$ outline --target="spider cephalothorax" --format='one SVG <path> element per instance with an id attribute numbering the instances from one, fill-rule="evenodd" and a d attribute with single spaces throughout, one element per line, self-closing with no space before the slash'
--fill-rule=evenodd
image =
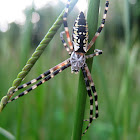
<path id="1" fill-rule="evenodd" d="M 81 53 L 76 53 L 78 52 L 73 51 L 70 58 L 71 67 L 71 71 L 72 73 L 75 72 L 77 74 L 82 66 L 85 64 L 85 54 Z"/>

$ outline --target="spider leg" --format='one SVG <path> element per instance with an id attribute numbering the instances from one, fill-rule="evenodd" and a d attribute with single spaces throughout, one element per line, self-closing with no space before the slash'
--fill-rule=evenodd
<path id="1" fill-rule="evenodd" d="M 97 38 L 100 34 L 104 26 L 107 13 L 109 4 L 109 0 L 106 0 L 104 13 L 103 16 L 101 24 L 94 36 L 90 43 L 88 44 L 87 51 L 91 48 Z"/>
<path id="2" fill-rule="evenodd" d="M 91 91 L 91 89 L 87 75 L 86 68 L 85 70 L 86 65 L 85 65 L 81 68 L 82 70 L 85 82 L 87 93 L 88 91 L 88 95 L 90 99 L 90 114 L 89 123 L 82 135 L 83 136 L 87 131 L 91 124 L 93 120 L 93 97 Z"/>
<path id="3" fill-rule="evenodd" d="M 70 3 L 70 0 L 68 0 L 66 5 L 65 12 L 63 16 L 63 22 L 66 35 L 69 46 L 70 50 L 73 51 L 73 46 L 71 41 L 68 27 L 67 20 L 67 16 Z"/>
<path id="4" fill-rule="evenodd" d="M 103 51 L 101 50 L 95 49 L 93 54 L 87 55 L 86 54 L 86 59 L 92 58 L 92 57 L 96 56 L 101 55 Z"/>
<path id="5" fill-rule="evenodd" d="M 94 83 L 92 79 L 91 74 L 89 70 L 87 64 L 85 67 L 86 74 L 87 72 L 87 77 L 90 83 L 91 88 L 94 96 L 95 104 L 95 117 L 91 118 L 94 120 L 98 118 L 99 114 L 98 115 L 99 110 L 98 112 L 98 107 L 97 94 Z M 83 120 L 86 121 L 90 121 L 90 119 L 86 119 L 88 120 Z"/>
<path id="6" fill-rule="evenodd" d="M 63 34 L 66 32 L 62 31 L 60 34 L 60 38 L 63 44 L 63 45 L 68 53 L 70 54 L 68 55 L 71 55 L 71 51 L 69 47 L 67 45 L 64 39 Z"/>
<path id="7" fill-rule="evenodd" d="M 96 91 L 92 78 L 89 70 L 87 65 L 85 63 L 85 66 L 81 68 L 83 73 L 85 82 L 86 84 L 86 88 L 88 92 L 88 96 L 90 97 L 90 118 L 86 120 L 83 121 L 89 121 L 89 123 L 82 135 L 82 136 L 86 133 L 92 122 L 94 120 L 97 118 L 98 118 L 99 114 L 98 116 L 98 106 L 97 95 Z M 93 117 L 93 98 L 91 92 L 91 88 L 94 96 L 95 104 L 95 117 Z M 90 82 L 90 86 L 89 84 Z"/>
<path id="8" fill-rule="evenodd" d="M 68 63 L 69 59 L 66 60 L 59 64 L 55 66 L 47 71 L 40 75 L 36 78 L 26 83 L 24 83 L 24 84 L 19 86 L 15 89 L 9 93 L 9 94 L 13 95 L 15 92 L 28 86 L 38 81 L 46 76 L 50 74 L 56 70 L 62 67 L 63 65 L 64 67 L 64 64 Z"/>
<path id="9" fill-rule="evenodd" d="M 102 50 L 96 49 L 94 50 L 94 53 L 86 56 L 86 59 L 94 57 L 94 56 L 97 56 L 99 55 L 102 54 Z M 91 85 L 94 85 L 93 81 L 91 80 L 90 82 L 92 83 Z M 96 117 L 93 117 L 93 120 L 95 120 L 96 119 Z M 89 119 L 87 119 L 83 121 L 89 121 Z M 94 90 L 93 89 L 96 89 L 94 88 L 92 89 L 93 93 L 94 93 Z M 90 72 L 89 72 L 90 75 Z M 88 70 L 89 71 L 89 70 Z M 91 78 L 92 79 L 92 78 Z M 95 87 L 95 86 L 94 86 Z M 96 90 L 95 90 L 96 91 Z"/>
<path id="10" fill-rule="evenodd" d="M 66 60 L 58 65 L 57 65 L 56 69 L 52 69 L 48 70 L 51 71 L 47 73 L 49 73 L 45 78 L 41 80 L 36 84 L 35 84 L 28 89 L 24 91 L 12 99 L 7 102 L 7 103 L 12 102 L 12 101 L 17 99 L 22 96 L 28 93 L 36 88 L 45 82 L 51 79 L 59 73 L 61 72 L 70 66 L 71 66 L 69 59 Z"/>

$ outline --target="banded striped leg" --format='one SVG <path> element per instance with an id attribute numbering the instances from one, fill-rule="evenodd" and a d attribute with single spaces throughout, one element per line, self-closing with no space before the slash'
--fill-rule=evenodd
<path id="1" fill-rule="evenodd" d="M 39 80 L 40 80 L 37 84 L 34 85 L 28 89 L 24 91 L 17 96 L 7 102 L 8 103 L 14 100 L 15 100 L 20 97 L 28 93 L 32 90 L 36 88 L 40 85 L 49 80 L 62 71 L 70 66 L 71 66 L 70 61 L 69 59 L 66 60 L 56 66 L 52 68 L 46 72 L 42 74 L 37 78 L 32 80 L 31 81 L 20 86 L 15 89 L 14 92 L 18 91 L 20 89 L 27 87 L 27 86 L 36 82 Z M 44 79 L 41 78 L 45 77 Z M 41 80 L 39 79 L 43 79 Z"/>
<path id="2" fill-rule="evenodd" d="M 95 49 L 93 54 L 87 55 L 86 54 L 86 59 L 93 58 L 91 57 L 97 56 L 102 54 L 102 50 Z"/>
<path id="3" fill-rule="evenodd" d="M 88 93 L 88 95 L 90 99 L 90 112 L 89 123 L 82 135 L 83 136 L 87 131 L 91 124 L 93 120 L 93 99 L 91 91 L 91 87 L 90 87 L 88 78 L 87 77 L 87 73 L 85 69 L 85 65 L 86 66 L 85 64 L 81 69 L 82 69 L 83 74 L 86 86 L 86 89 Z"/>
<path id="4" fill-rule="evenodd" d="M 60 68 L 65 65 L 65 64 L 69 62 L 69 59 L 66 60 L 59 64 L 50 69 L 37 77 L 37 78 L 30 81 L 20 86 L 19 86 L 14 90 L 9 93 L 12 95 L 17 91 L 26 87 L 38 81 L 46 76 L 50 74 L 56 70 Z"/>
<path id="5" fill-rule="evenodd" d="M 101 24 L 94 36 L 90 43 L 88 44 L 87 51 L 91 48 L 97 38 L 100 34 L 104 26 L 107 13 L 109 4 L 109 0 L 106 0 L 105 8 L 102 20 Z"/>
<path id="6" fill-rule="evenodd" d="M 67 20 L 67 16 L 70 3 L 70 0 L 68 0 L 67 4 L 66 5 L 65 12 L 63 16 L 63 22 L 66 35 L 69 46 L 69 47 L 72 53 L 73 49 L 73 46 L 71 41 L 68 27 Z"/>
<path id="7" fill-rule="evenodd" d="M 70 56 L 71 54 L 71 53 L 70 49 L 67 45 L 64 39 L 63 34 L 66 32 L 62 31 L 60 34 L 60 38 L 63 44 L 63 45 L 68 53 L 69 53 Z"/>
<path id="8" fill-rule="evenodd" d="M 94 83 L 92 79 L 91 74 L 89 70 L 87 65 L 84 67 L 87 74 L 87 77 L 90 83 L 91 88 L 94 96 L 95 104 L 95 117 L 92 118 L 94 120 L 98 118 L 99 114 L 98 115 L 99 110 L 98 112 L 98 107 L 97 94 Z M 83 121 L 90 121 L 91 117 L 90 119 L 86 120 Z"/>

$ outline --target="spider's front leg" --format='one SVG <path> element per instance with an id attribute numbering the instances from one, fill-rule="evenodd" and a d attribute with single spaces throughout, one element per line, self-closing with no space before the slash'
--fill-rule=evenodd
<path id="1" fill-rule="evenodd" d="M 93 97 L 91 91 L 91 89 L 87 75 L 87 73 L 85 69 L 85 65 L 86 66 L 85 64 L 81 69 L 83 73 L 85 83 L 87 92 L 90 99 L 90 112 L 89 123 L 82 135 L 83 136 L 87 131 L 91 124 L 93 120 Z"/>
<path id="2" fill-rule="evenodd" d="M 12 97 L 16 91 L 17 93 L 17 91 L 27 87 L 28 86 L 34 83 L 35 83 L 45 77 L 52 74 L 53 72 L 59 69 L 65 65 L 68 61 L 68 59 L 59 64 L 53 67 L 47 71 L 41 74 L 36 78 L 28 82 L 23 84 L 23 85 L 18 86 L 17 88 L 12 91 L 9 92 L 9 93 Z"/>
<path id="3" fill-rule="evenodd" d="M 8 103 L 9 103 L 19 98 L 20 97 L 21 97 L 27 94 L 31 91 L 35 89 L 39 86 L 43 84 L 45 82 L 51 79 L 58 74 L 67 68 L 71 66 L 70 61 L 68 58 L 67 60 L 66 60 L 54 67 L 47 71 L 46 74 L 47 74 L 46 77 L 44 76 L 42 76 L 46 78 L 43 79 L 41 80 L 36 84 L 35 84 L 28 89 L 24 91 L 17 96 L 7 102 Z M 22 86 L 25 85 L 27 86 L 27 84 L 22 84 L 24 85 L 20 86 L 20 89 L 25 87 Z M 35 79 L 30 81 L 32 81 L 32 84 L 34 80 L 34 82 L 38 79 Z M 18 87 L 16 91 L 19 90 L 19 87 Z M 41 76 L 38 77 L 39 80 L 39 77 L 43 77 Z M 30 83 L 31 83 L 31 82 L 27 82 Z"/>
<path id="4" fill-rule="evenodd" d="M 98 118 L 99 114 L 98 116 L 98 107 L 97 94 L 94 83 L 93 82 L 90 72 L 88 68 L 87 64 L 85 64 L 84 67 L 81 68 L 83 73 L 86 86 L 86 87 L 88 94 L 88 95 L 90 99 L 90 116 L 88 120 L 83 120 L 85 121 L 89 121 L 89 123 L 82 135 L 82 136 L 86 133 L 92 122 L 94 120 L 97 118 Z M 95 117 L 93 117 L 93 98 L 91 93 L 91 89 L 92 91 L 94 96 L 95 104 Z"/>
<path id="5" fill-rule="evenodd" d="M 87 72 L 87 77 L 90 83 L 91 88 L 94 96 L 95 104 L 95 117 L 92 118 L 94 119 L 98 118 L 99 114 L 98 116 L 98 107 L 97 94 L 94 83 L 92 79 L 91 74 L 89 70 L 87 64 L 85 67 L 86 74 Z"/>

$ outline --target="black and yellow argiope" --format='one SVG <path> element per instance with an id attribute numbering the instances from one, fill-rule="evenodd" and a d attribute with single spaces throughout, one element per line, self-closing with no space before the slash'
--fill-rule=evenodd
<path id="1" fill-rule="evenodd" d="M 28 93 L 32 90 L 36 88 L 40 85 L 49 80 L 62 71 L 71 66 L 71 72 L 78 73 L 80 69 L 82 70 L 86 86 L 86 88 L 88 95 L 90 99 L 90 116 L 88 120 L 84 120 L 90 122 L 86 128 L 87 129 L 83 132 L 83 136 L 84 135 L 90 126 L 93 120 L 97 118 L 98 116 L 98 105 L 96 89 L 95 88 L 90 72 L 86 63 L 86 59 L 102 54 L 102 51 L 97 49 L 95 50 L 93 54 L 87 55 L 85 55 L 92 46 L 102 30 L 104 26 L 107 12 L 108 10 L 109 2 L 110 1 L 106 0 L 105 8 L 102 21 L 100 26 L 95 34 L 95 35 L 89 44 L 88 43 L 88 26 L 83 12 L 80 12 L 80 13 L 75 21 L 73 28 L 72 41 L 71 43 L 71 41 L 69 33 L 69 31 L 67 23 L 67 16 L 70 3 L 70 0 L 68 0 L 65 10 L 65 12 L 63 16 L 63 20 L 65 32 L 64 31 L 60 33 L 60 37 L 64 46 L 69 54 L 70 56 L 71 57 L 61 63 L 50 69 L 35 79 L 31 80 L 31 81 L 24 84 L 18 87 L 14 90 L 13 90 L 11 94 L 36 82 L 39 81 L 37 84 L 35 84 L 28 89 L 24 91 L 17 96 L 7 102 L 8 103 L 19 98 L 20 97 Z M 95 117 L 93 117 L 93 99 L 92 92 L 93 92 L 95 103 Z M 70 45 L 68 47 L 63 37 L 64 32 L 66 35 L 68 44 Z"/>

